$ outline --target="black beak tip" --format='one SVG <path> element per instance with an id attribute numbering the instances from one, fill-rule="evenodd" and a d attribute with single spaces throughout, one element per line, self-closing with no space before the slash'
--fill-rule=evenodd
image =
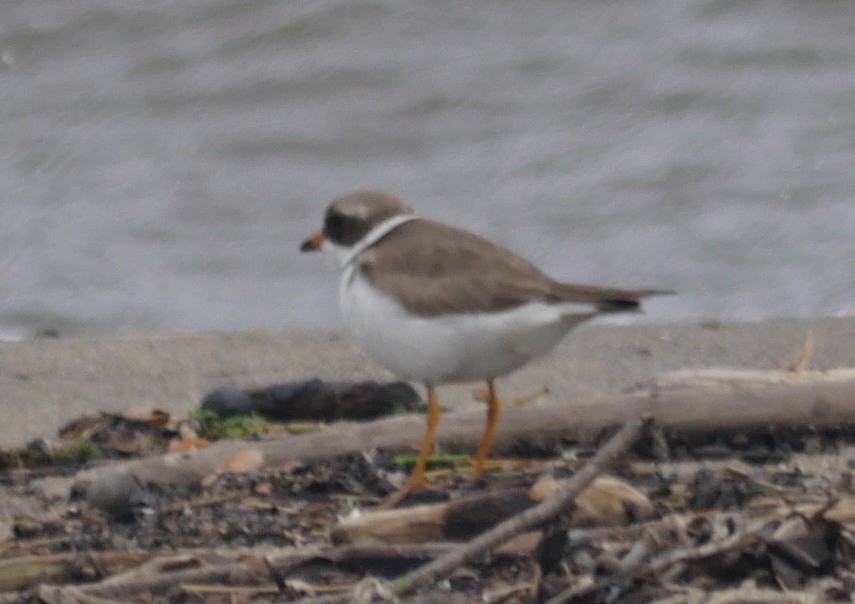
<path id="1" fill-rule="evenodd" d="M 299 248 L 301 252 L 310 252 L 317 251 L 318 248 L 312 239 L 308 239 L 301 244 Z"/>

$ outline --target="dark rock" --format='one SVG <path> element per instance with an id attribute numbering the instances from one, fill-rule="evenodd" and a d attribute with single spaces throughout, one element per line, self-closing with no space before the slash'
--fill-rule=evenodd
<path id="1" fill-rule="evenodd" d="M 100 510 L 116 521 L 123 522 L 130 522 L 134 520 L 136 507 L 139 503 L 148 499 L 142 486 L 133 474 L 121 472 L 105 473 L 93 479 L 86 489 L 86 501 L 92 507 Z"/>
<path id="2" fill-rule="evenodd" d="M 201 407 L 223 416 L 254 412 L 277 421 L 300 421 L 369 420 L 398 412 L 421 410 L 424 405 L 418 393 L 406 382 L 381 383 L 373 381 L 351 382 L 328 382 L 318 379 L 310 379 L 283 383 L 260 388 L 241 390 L 231 387 L 216 388 L 202 399 Z"/>
<path id="3" fill-rule="evenodd" d="M 201 403 L 201 409 L 216 413 L 219 417 L 226 417 L 234 415 L 247 414 L 252 411 L 252 402 L 249 396 L 243 391 L 237 388 L 225 386 L 217 388 L 211 391 L 204 396 Z"/>
<path id="4" fill-rule="evenodd" d="M 725 477 L 707 468 L 702 468 L 694 475 L 691 491 L 690 506 L 694 509 L 733 509 L 742 507 L 750 498 L 750 486 L 746 477 Z"/>

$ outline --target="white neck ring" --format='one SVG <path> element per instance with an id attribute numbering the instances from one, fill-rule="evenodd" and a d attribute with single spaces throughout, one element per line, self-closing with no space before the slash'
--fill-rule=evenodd
<path id="1" fill-rule="evenodd" d="M 355 259 L 360 254 L 366 249 L 378 241 L 396 228 L 405 223 L 418 218 L 418 216 L 412 215 L 397 215 L 388 219 L 376 226 L 361 240 L 353 247 L 348 255 L 344 257 L 342 264 L 342 269 L 348 267 Z"/>

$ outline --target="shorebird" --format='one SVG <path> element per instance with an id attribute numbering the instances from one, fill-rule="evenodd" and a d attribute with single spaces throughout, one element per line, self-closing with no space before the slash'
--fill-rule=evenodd
<path id="1" fill-rule="evenodd" d="M 302 243 L 302 252 L 321 250 L 332 255 L 340 270 L 339 300 L 342 316 L 353 337 L 369 356 L 402 378 L 425 383 L 427 391 L 427 426 L 409 482 L 394 496 L 396 501 L 410 491 L 426 487 L 425 468 L 441 413 L 436 393 L 436 385 L 484 380 L 488 387 L 487 421 L 474 461 L 471 478 L 479 479 L 491 446 L 502 405 L 495 389 L 495 379 L 550 351 L 574 326 L 603 313 L 638 311 L 643 297 L 668 292 L 650 289 L 630 290 L 564 283 L 550 278 L 535 266 L 504 247 L 464 230 L 418 217 L 409 206 L 393 195 L 382 191 L 353 192 L 332 202 L 327 208 L 322 230 Z"/>

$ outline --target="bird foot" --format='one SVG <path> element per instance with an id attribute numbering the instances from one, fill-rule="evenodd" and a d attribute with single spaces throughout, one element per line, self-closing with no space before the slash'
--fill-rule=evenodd
<path id="1" fill-rule="evenodd" d="M 415 491 L 426 489 L 428 486 L 426 479 L 422 476 L 418 477 L 411 477 L 405 485 L 390 495 L 380 504 L 379 509 L 390 509 L 394 507 L 403 500 L 411 493 Z"/>

